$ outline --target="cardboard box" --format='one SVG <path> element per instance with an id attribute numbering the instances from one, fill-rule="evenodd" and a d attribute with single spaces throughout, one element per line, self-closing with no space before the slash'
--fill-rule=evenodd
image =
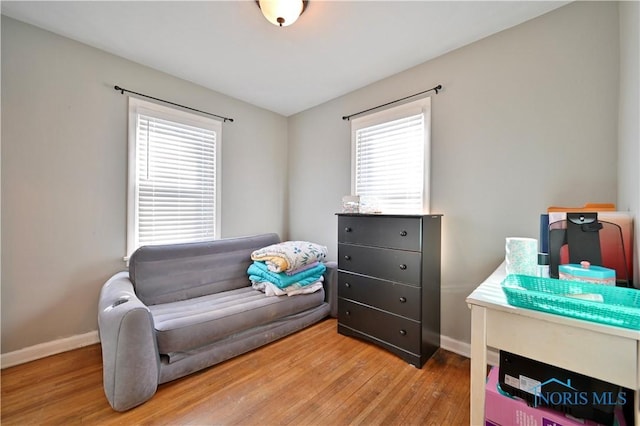
<path id="1" fill-rule="evenodd" d="M 599 426 L 598 424 L 588 420 L 576 419 L 561 412 L 540 407 L 536 408 L 528 406 L 525 401 L 504 395 L 498 386 L 498 367 L 493 367 L 487 379 L 485 398 L 485 426 Z M 616 412 L 614 426 L 626 426 L 622 413 L 622 408 L 617 408 Z"/>

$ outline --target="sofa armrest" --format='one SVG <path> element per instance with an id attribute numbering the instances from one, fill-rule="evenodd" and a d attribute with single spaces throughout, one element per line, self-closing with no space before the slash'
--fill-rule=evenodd
<path id="1" fill-rule="evenodd" d="M 99 297 L 98 326 L 102 350 L 103 366 L 103 381 L 105 394 L 112 408 L 117 411 L 124 411 L 134 407 L 150 399 L 157 390 L 160 363 L 153 321 L 150 311 L 137 297 L 127 271 L 115 274 L 103 286 Z"/>
<path id="2" fill-rule="evenodd" d="M 330 316 L 336 318 L 337 316 L 337 300 L 338 286 L 337 262 L 333 261 L 324 263 L 327 269 L 324 274 L 324 278 L 325 300 L 329 303 L 330 307 Z"/>

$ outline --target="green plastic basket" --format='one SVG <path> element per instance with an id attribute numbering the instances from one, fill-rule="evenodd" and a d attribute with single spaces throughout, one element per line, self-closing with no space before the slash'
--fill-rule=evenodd
<path id="1" fill-rule="evenodd" d="M 640 330 L 640 290 L 628 288 L 594 284 L 584 282 L 553 279 L 522 275 L 509 275 L 502 281 L 502 288 L 509 304 L 516 306 L 614 326 Z M 585 295 L 598 295 L 602 298 L 602 302 L 578 299 L 569 295 Z"/>

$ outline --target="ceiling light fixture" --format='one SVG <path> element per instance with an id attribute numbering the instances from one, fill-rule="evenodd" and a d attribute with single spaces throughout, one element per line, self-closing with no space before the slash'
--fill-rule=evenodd
<path id="1" fill-rule="evenodd" d="M 306 9 L 308 1 L 300 0 L 255 0 L 267 20 L 275 25 L 282 27 L 292 25 L 304 11 Z"/>

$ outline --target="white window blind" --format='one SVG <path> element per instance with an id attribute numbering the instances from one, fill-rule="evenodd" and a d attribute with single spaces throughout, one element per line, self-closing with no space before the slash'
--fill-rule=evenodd
<path id="1" fill-rule="evenodd" d="M 168 108 L 132 98 L 130 118 L 135 124 L 135 129 L 131 129 L 134 147 L 130 148 L 130 162 L 130 215 L 128 256 L 138 247 L 144 245 L 202 241 L 215 239 L 219 232 L 218 171 L 221 127 L 219 122 L 196 115 Z"/>
<path id="2" fill-rule="evenodd" d="M 353 132 L 353 164 L 352 189 L 354 194 L 360 196 L 362 204 L 371 203 L 383 213 L 425 213 L 425 182 L 428 175 L 425 171 L 426 160 L 428 156 L 427 147 L 427 120 L 425 108 L 413 108 L 401 106 L 358 121 L 354 119 Z"/>

